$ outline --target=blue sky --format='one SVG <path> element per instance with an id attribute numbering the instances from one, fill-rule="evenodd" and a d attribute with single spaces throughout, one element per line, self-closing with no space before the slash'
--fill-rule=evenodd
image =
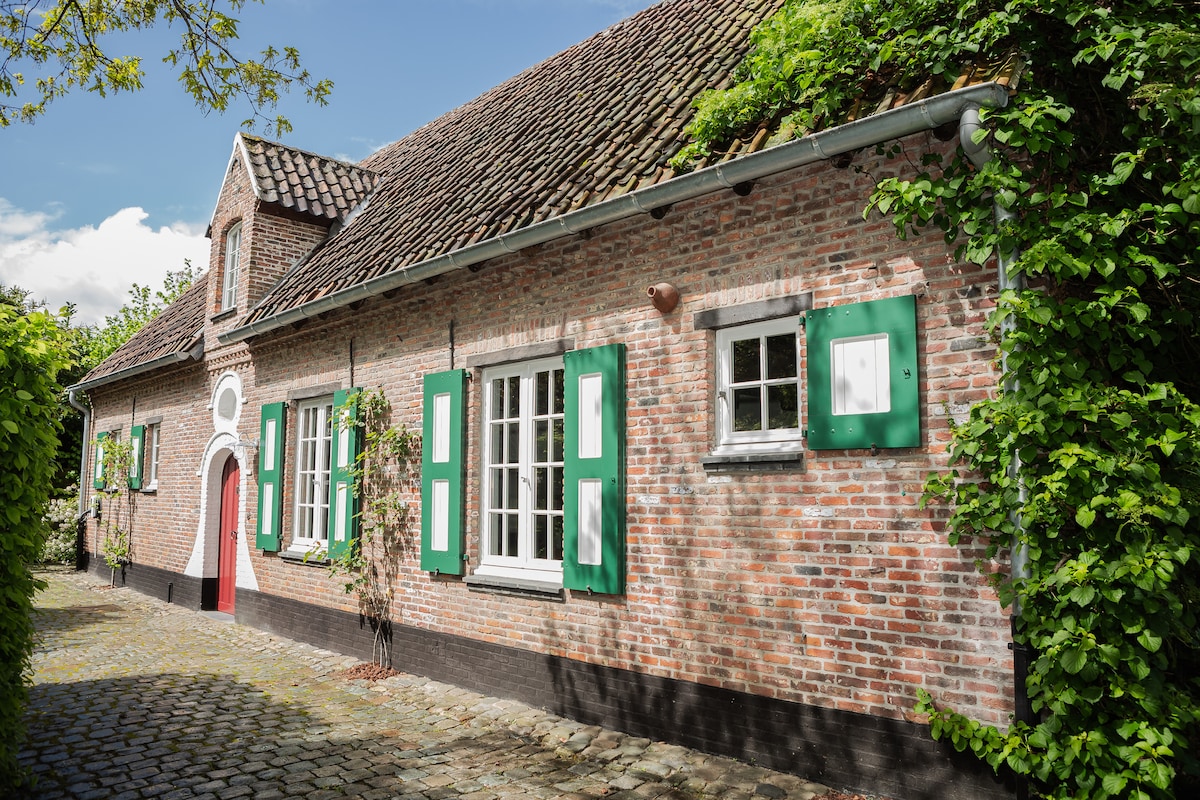
<path id="1" fill-rule="evenodd" d="M 208 240 L 203 237 L 241 120 L 250 115 L 244 107 L 205 116 L 160 61 L 179 33 L 161 27 L 115 48 L 141 54 L 147 74 L 142 92 L 102 97 L 80 92 L 54 102 L 37 123 L 0 128 L 0 283 L 24 287 L 54 307 L 73 301 L 80 322 L 98 322 L 124 304 L 132 282 L 159 287 L 167 270 L 179 269 L 188 257 L 197 268 L 207 266 Z M 307 105 L 302 94 L 284 96 L 279 108 L 296 128 L 282 140 L 292 146 L 355 162 L 526 68 L 654 3 L 650 0 L 269 0 L 264 5 L 250 4 L 240 13 L 240 49 L 253 53 L 268 45 L 298 47 L 307 70 L 336 84 L 328 106 Z M 273 139 L 273 132 L 260 128 L 253 132 Z"/>

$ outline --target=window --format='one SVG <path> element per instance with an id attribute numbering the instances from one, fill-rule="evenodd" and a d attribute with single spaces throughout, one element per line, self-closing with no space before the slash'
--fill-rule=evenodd
<path id="1" fill-rule="evenodd" d="M 109 475 L 107 466 L 105 462 L 108 449 L 109 440 L 116 441 L 112 432 L 104 431 L 96 433 L 93 469 L 93 488 L 100 490 L 106 490 L 108 486 Z"/>
<path id="2" fill-rule="evenodd" d="M 144 456 L 146 479 L 144 486 L 151 491 L 157 487 L 159 464 L 160 424 L 146 425 L 145 436 L 145 458 Z"/>
<path id="3" fill-rule="evenodd" d="M 237 302 L 237 291 L 240 267 L 240 253 L 242 224 L 239 222 L 232 227 L 226 236 L 225 249 L 225 264 L 222 288 L 221 305 L 222 311 L 234 308 Z"/>
<path id="4" fill-rule="evenodd" d="M 357 413 L 357 400 L 360 389 L 336 389 L 333 394 L 299 399 L 294 419 L 289 419 L 289 402 L 268 403 L 260 407 L 260 433 L 257 470 L 258 494 L 255 546 L 263 551 L 280 552 L 283 524 L 282 501 L 286 467 L 294 484 L 292 540 L 285 554 L 336 558 L 348 551 L 359 534 L 359 505 L 354 486 L 354 468 L 362 448 Z M 289 462 L 285 465 L 285 438 L 292 436 L 293 424 L 295 433 Z"/>
<path id="5" fill-rule="evenodd" d="M 798 317 L 780 319 L 723 329 L 717 332 L 717 397 L 718 449 L 729 452 L 798 449 L 801 443 Z"/>
<path id="6" fill-rule="evenodd" d="M 484 369 L 477 396 L 481 458 L 476 484 L 480 493 L 479 562 L 467 579 L 469 583 L 536 592 L 565 589 L 596 594 L 622 594 L 625 589 L 625 428 L 626 408 L 624 344 L 613 343 L 534 360 L 510 362 Z M 425 375 L 423 396 L 421 569 L 443 575 L 465 575 L 469 558 L 463 526 L 466 486 L 477 477 L 466 470 L 467 434 L 467 372 L 461 369 Z"/>
<path id="7" fill-rule="evenodd" d="M 333 409 L 332 398 L 326 398 L 302 402 L 298 407 L 295 467 L 295 504 L 292 548 L 311 550 L 326 547 L 328 540 L 329 494 L 331 439 L 330 421 Z"/>
<path id="8" fill-rule="evenodd" d="M 135 425 L 131 431 L 130 446 L 131 450 L 128 483 L 130 489 L 138 491 L 151 491 L 156 489 L 159 423 L 148 423 L 143 425 Z"/>
<path id="9" fill-rule="evenodd" d="M 564 372 L 562 359 L 547 359 L 485 371 L 483 383 L 484 419 L 482 493 L 483 498 L 481 560 L 484 572 L 519 574 L 560 582 L 564 541 L 563 493 L 564 489 Z"/>

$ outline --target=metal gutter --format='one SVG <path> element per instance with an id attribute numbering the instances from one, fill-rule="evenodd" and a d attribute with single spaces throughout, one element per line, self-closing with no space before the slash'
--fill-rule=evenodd
<path id="1" fill-rule="evenodd" d="M 67 387 L 69 393 L 90 390 L 111 383 L 123 380 L 179 363 L 191 360 L 198 360 L 202 357 L 204 350 L 203 339 L 187 350 L 173 353 L 112 373 Z"/>
<path id="2" fill-rule="evenodd" d="M 524 249 L 625 219 L 791 169 L 958 121 L 968 107 L 1003 107 L 1008 102 L 1008 87 L 991 82 L 951 91 L 832 128 L 781 145 L 736 158 L 592 205 L 398 269 L 219 335 L 217 340 L 223 344 L 240 342 L 402 287 Z"/>

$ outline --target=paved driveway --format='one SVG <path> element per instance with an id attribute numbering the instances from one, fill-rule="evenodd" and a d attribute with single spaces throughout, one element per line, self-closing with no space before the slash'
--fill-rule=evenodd
<path id="1" fill-rule="evenodd" d="M 29 740 L 20 758 L 37 777 L 35 798 L 137 798 L 231 800 L 235 798 L 348 798 L 416 800 L 530 798 L 613 798 L 623 800 L 709 796 L 735 800 L 759 797 L 809 800 L 827 788 L 797 778 L 566 720 L 516 702 L 487 697 L 407 674 L 370 684 L 338 674 L 356 661 L 101 583 L 85 573 L 47 573 L 51 588 L 39 596 L 36 623 L 40 634 L 27 719 Z"/>

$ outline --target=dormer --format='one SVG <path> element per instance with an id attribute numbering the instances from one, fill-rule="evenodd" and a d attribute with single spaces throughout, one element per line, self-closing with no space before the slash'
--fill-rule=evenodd
<path id="1" fill-rule="evenodd" d="M 209 319 L 232 322 L 244 316 L 287 271 L 310 253 L 366 205 L 378 179 L 374 172 L 239 132 L 235 138 L 233 150 L 208 231 L 211 242 L 207 308 Z"/>

